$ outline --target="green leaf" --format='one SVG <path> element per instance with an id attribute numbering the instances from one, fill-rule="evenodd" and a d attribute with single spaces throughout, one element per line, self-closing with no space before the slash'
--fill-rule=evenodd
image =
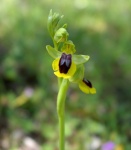
<path id="1" fill-rule="evenodd" d="M 55 59 L 59 57 L 61 57 L 62 53 L 49 45 L 47 45 L 46 48 L 50 56 L 54 58 Z"/>
<path id="2" fill-rule="evenodd" d="M 88 61 L 90 57 L 91 56 L 85 55 L 73 55 L 72 60 L 73 58 L 74 63 L 78 65 L 78 64 L 82 64 Z"/>

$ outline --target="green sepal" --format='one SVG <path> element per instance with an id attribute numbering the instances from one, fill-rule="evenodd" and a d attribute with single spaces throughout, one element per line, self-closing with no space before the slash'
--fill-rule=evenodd
<path id="1" fill-rule="evenodd" d="M 76 65 L 85 63 L 86 62 L 89 60 L 90 56 L 86 55 L 72 55 L 72 59 L 73 61 Z"/>
<path id="2" fill-rule="evenodd" d="M 84 75 L 84 65 L 82 63 L 81 65 L 77 65 L 77 68 L 75 74 L 74 73 L 73 78 L 72 76 L 69 80 L 70 82 L 74 82 L 77 83 L 83 79 Z"/>
<path id="3" fill-rule="evenodd" d="M 61 57 L 62 53 L 49 45 L 47 45 L 46 48 L 50 56 L 54 58 L 55 59 Z"/>

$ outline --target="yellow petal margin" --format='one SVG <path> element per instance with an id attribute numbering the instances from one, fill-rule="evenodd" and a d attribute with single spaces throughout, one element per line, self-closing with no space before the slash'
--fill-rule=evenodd
<path id="1" fill-rule="evenodd" d="M 58 71 L 59 69 L 59 62 L 60 58 L 58 58 L 54 60 L 52 64 L 52 67 L 54 71 Z"/>
<path id="2" fill-rule="evenodd" d="M 76 64 L 73 62 L 72 61 L 70 68 L 67 73 L 66 75 L 72 77 L 76 71 Z"/>
<path id="3" fill-rule="evenodd" d="M 96 92 L 96 90 L 93 86 L 91 89 L 90 87 L 90 92 L 91 94 L 95 94 Z"/>
<path id="4" fill-rule="evenodd" d="M 58 71 L 57 71 L 53 73 L 58 77 L 66 78 L 66 79 L 71 77 L 66 74 L 62 73 L 61 73 Z"/>
<path id="5" fill-rule="evenodd" d="M 96 89 L 93 87 L 91 88 L 88 86 L 82 81 L 79 82 L 79 87 L 81 90 L 83 92 L 87 94 L 92 93 L 90 94 L 95 94 L 96 93 Z"/>

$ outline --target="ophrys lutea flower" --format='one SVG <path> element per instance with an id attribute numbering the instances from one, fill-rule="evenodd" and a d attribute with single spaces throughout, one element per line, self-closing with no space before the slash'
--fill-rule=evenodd
<path id="1" fill-rule="evenodd" d="M 81 90 L 82 91 L 87 94 L 91 93 L 89 94 L 95 94 L 96 93 L 96 89 L 92 86 L 92 83 L 88 80 L 84 78 L 84 79 L 79 82 L 79 87 Z"/>
<path id="2" fill-rule="evenodd" d="M 48 45 L 47 48 L 46 46 L 48 52 L 50 55 L 51 56 L 55 59 L 52 64 L 52 67 L 54 71 L 54 74 L 58 77 L 69 78 L 73 77 L 73 76 L 77 69 L 77 66 L 84 63 L 89 60 L 89 56 L 87 55 L 77 55 L 73 54 L 75 53 L 74 45 L 71 41 L 67 41 L 62 48 L 61 51 L 59 51 L 52 47 Z"/>
<path id="3" fill-rule="evenodd" d="M 97 92 L 96 91 L 94 87 L 92 87 L 91 81 L 83 79 L 84 77 L 84 68 L 83 64 L 90 59 L 88 55 L 78 55 L 74 54 L 75 52 L 74 46 L 72 42 L 70 41 L 69 41 L 65 43 L 62 49 L 62 51 L 59 51 L 52 47 L 48 45 L 47 48 L 46 46 L 48 52 L 54 59 L 54 61 L 52 63 L 52 67 L 55 75 L 59 78 L 64 78 L 69 79 L 70 82 L 74 82 L 79 84 L 79 87 L 83 92 L 88 94 L 89 93 L 93 94 Z"/>

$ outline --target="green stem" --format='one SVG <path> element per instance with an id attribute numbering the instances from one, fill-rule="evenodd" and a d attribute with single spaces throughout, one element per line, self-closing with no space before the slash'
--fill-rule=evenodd
<path id="1" fill-rule="evenodd" d="M 58 84 L 59 90 L 63 79 L 64 78 L 58 78 Z"/>
<path id="2" fill-rule="evenodd" d="M 53 38 L 52 38 L 54 46 L 55 49 L 58 50 L 58 42 L 57 44 Z"/>
<path id="3" fill-rule="evenodd" d="M 57 110 L 59 122 L 59 146 L 60 150 L 64 150 L 65 148 L 65 122 L 64 124 L 65 120 L 65 101 L 67 90 L 68 90 L 69 82 L 67 79 L 63 79 L 59 89 L 59 91 L 57 99 Z"/>

